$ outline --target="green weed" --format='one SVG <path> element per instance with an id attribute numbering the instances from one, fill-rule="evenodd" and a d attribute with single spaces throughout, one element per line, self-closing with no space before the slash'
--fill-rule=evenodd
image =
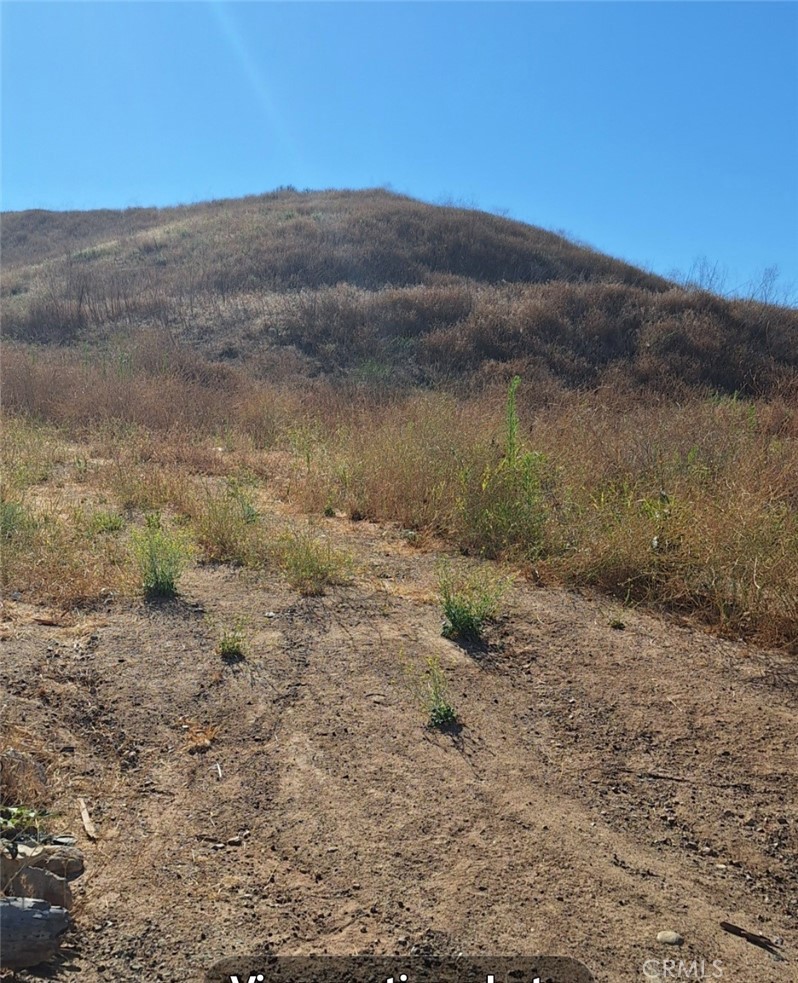
<path id="1" fill-rule="evenodd" d="M 519 435 L 519 423 L 516 405 L 516 396 L 521 379 L 516 375 L 508 387 L 504 454 L 497 464 L 486 464 L 481 473 L 475 473 L 472 466 L 464 468 L 460 475 L 462 492 L 458 500 L 458 538 L 464 546 L 488 557 L 513 553 L 535 559 L 542 551 L 546 511 L 543 490 L 543 476 L 547 458 L 539 452 L 524 451 Z"/>
<path id="2" fill-rule="evenodd" d="M 115 512 L 101 511 L 92 513 L 88 518 L 87 525 L 88 532 L 92 535 L 100 535 L 116 533 L 120 531 L 124 528 L 125 520 L 121 515 Z"/>
<path id="3" fill-rule="evenodd" d="M 417 702 L 427 715 L 429 728 L 446 729 L 457 725 L 458 717 L 449 697 L 446 679 L 437 656 L 429 656 L 426 661 L 426 668 L 421 673 L 409 663 L 405 663 L 403 668 L 410 688 Z"/>
<path id="4" fill-rule="evenodd" d="M 13 841 L 15 837 L 21 834 L 31 834 L 38 836 L 43 822 L 48 816 L 47 812 L 28 807 L 7 805 L 0 807 L 0 836 Z"/>
<path id="5" fill-rule="evenodd" d="M 0 499 L 0 540 L 11 540 L 30 529 L 35 521 L 21 502 L 12 500 Z"/>
<path id="6" fill-rule="evenodd" d="M 244 622 L 239 618 L 231 625 L 223 625 L 220 629 L 216 650 L 218 655 L 227 662 L 243 661 L 246 657 Z"/>
<path id="7" fill-rule="evenodd" d="M 141 588 L 148 597 L 172 598 L 177 594 L 177 584 L 188 557 L 188 549 L 184 539 L 164 529 L 161 524 L 160 515 L 156 513 L 147 516 L 145 530 L 134 530 L 132 537 L 133 551 L 139 567 Z"/>
<path id="8" fill-rule="evenodd" d="M 196 537 L 205 559 L 210 562 L 248 565 L 252 560 L 256 539 L 255 528 L 259 520 L 259 515 L 247 492 L 239 483 L 231 481 L 223 493 L 208 491 L 205 498 L 196 505 L 193 525 Z"/>
<path id="9" fill-rule="evenodd" d="M 290 583 L 305 596 L 317 596 L 323 594 L 326 586 L 331 584 L 340 583 L 345 577 L 351 562 L 347 555 L 334 549 L 327 540 L 317 538 L 306 532 L 289 532 L 280 537 L 273 548 L 278 563 Z"/>
<path id="10" fill-rule="evenodd" d="M 485 622 L 494 617 L 499 608 L 500 602 L 509 585 L 509 580 L 500 577 L 487 567 L 480 567 L 469 571 L 455 570 L 446 560 L 439 566 L 438 579 L 439 592 L 445 618 L 442 634 L 449 638 L 460 638 L 466 640 L 480 640 Z"/>

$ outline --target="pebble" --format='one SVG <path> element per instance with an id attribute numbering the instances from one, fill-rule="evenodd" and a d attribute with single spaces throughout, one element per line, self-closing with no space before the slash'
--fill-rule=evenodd
<path id="1" fill-rule="evenodd" d="M 657 936 L 657 942 L 670 945 L 681 945 L 684 940 L 682 936 L 675 932 L 670 930 L 666 930 L 658 933 Z"/>

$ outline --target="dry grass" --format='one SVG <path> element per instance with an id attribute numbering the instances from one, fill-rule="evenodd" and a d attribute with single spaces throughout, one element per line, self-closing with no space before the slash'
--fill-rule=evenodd
<path id="1" fill-rule="evenodd" d="M 84 526 L 80 516 L 53 509 L 30 509 L 18 502 L 4 501 L 2 505 L 4 511 L 1 580 L 3 592 L 20 592 L 24 599 L 54 604 L 66 609 L 78 606 L 91 606 L 108 597 L 129 591 L 130 569 L 126 548 L 120 539 L 113 535 L 99 535 L 93 532 L 91 522 Z"/>
<path id="2" fill-rule="evenodd" d="M 257 512 L 256 486 L 280 469 L 291 476 L 286 493 L 305 510 L 318 515 L 331 510 L 445 536 L 469 554 L 523 561 L 536 576 L 598 586 L 630 602 L 645 602 L 698 615 L 719 628 L 794 647 L 798 640 L 798 413 L 787 399 L 692 398 L 680 403 L 657 396 L 601 390 L 588 394 L 562 392 L 541 406 L 533 387 L 524 384 L 519 393 L 512 450 L 504 388 L 464 397 L 415 391 L 394 396 L 322 383 L 310 385 L 293 408 L 269 382 L 237 381 L 241 400 L 225 409 L 227 451 L 217 449 L 219 420 L 200 412 L 191 429 L 151 429 L 111 417 L 95 425 L 92 412 L 80 419 L 73 403 L 68 421 L 56 410 L 53 420 L 34 425 L 28 416 L 10 416 L 4 519 L 3 585 L 61 605 L 93 603 L 103 592 L 124 590 L 130 575 L 123 531 L 101 532 L 118 515 L 140 525 L 146 512 L 166 510 L 186 524 L 203 560 L 258 567 L 278 565 L 301 592 L 317 593 L 346 567 L 324 541 L 295 535 L 282 536 Z M 99 499 L 85 514 L 35 506 L 33 491 L 68 474 L 77 481 L 76 441 L 110 456 L 83 460 L 84 487 Z M 73 382 L 48 371 L 50 359 L 60 364 L 64 354 L 36 358 L 38 375 L 30 394 L 33 407 L 57 406 Z M 278 451 L 255 450 L 248 432 L 252 405 L 279 406 L 267 443 Z M 172 381 L 188 407 L 200 384 L 199 404 L 214 400 L 213 382 L 187 381 L 178 367 Z M 104 378 L 103 364 L 80 368 L 87 385 Z M 248 407 L 242 424 L 236 420 L 236 406 Z"/>
<path id="3" fill-rule="evenodd" d="M 324 594 L 327 586 L 345 582 L 351 567 L 351 558 L 341 550 L 335 549 L 327 539 L 310 531 L 299 531 L 294 530 L 282 533 L 270 546 L 270 551 L 289 583 L 304 596 L 319 596 Z"/>
<path id="4" fill-rule="evenodd" d="M 24 728 L 7 725 L 0 739 L 0 807 L 21 807 L 34 810 L 42 810 L 49 802 L 51 797 L 48 785 L 48 776 L 53 766 L 53 753 L 44 747 L 41 740 Z"/>
<path id="5" fill-rule="evenodd" d="M 61 605 L 94 603 L 102 592 L 130 589 L 129 536 L 147 513 L 161 511 L 187 528 L 203 561 L 281 567 L 299 588 L 313 594 L 345 567 L 321 539 L 282 535 L 257 512 L 258 485 L 316 515 L 334 511 L 444 536 L 468 554 L 519 561 L 532 576 L 598 586 L 622 598 L 697 614 L 715 627 L 798 648 L 798 314 L 787 307 L 725 298 L 665 281 L 541 230 L 464 209 L 432 207 L 384 192 L 301 194 L 285 189 L 272 195 L 184 208 L 75 216 L 34 213 L 4 217 L 3 320 L 7 337 L 3 354 L 3 585 Z M 512 440 L 506 412 L 507 383 L 516 372 L 523 375 Z"/>
<path id="6" fill-rule="evenodd" d="M 790 381 L 798 364 L 795 311 L 772 304 L 727 300 L 697 288 L 677 285 L 547 231 L 467 209 L 431 206 L 384 192 L 286 192 L 175 209 L 74 214 L 24 213 L 4 215 L 2 293 L 6 337 L 46 344 L 80 341 L 93 345 L 141 331 L 189 344 L 172 348 L 167 361 L 184 382 L 207 383 L 209 371 L 216 375 L 214 387 L 199 385 L 194 415 L 172 398 L 181 387 L 165 375 L 159 388 L 115 385 L 135 365 L 154 371 L 162 357 L 161 339 L 149 350 L 139 334 L 132 353 L 106 360 L 107 384 L 92 394 L 96 420 L 111 414 L 163 430 L 168 412 L 174 425 L 190 424 L 202 412 L 219 419 L 236 395 L 236 373 L 224 367 L 203 365 L 192 350 L 225 360 L 244 359 L 271 375 L 345 374 L 371 385 L 383 385 L 389 377 L 410 382 L 491 376 L 497 364 L 541 385 L 553 379 L 567 386 L 592 386 L 618 381 L 665 390 L 677 385 L 763 396 Z"/>

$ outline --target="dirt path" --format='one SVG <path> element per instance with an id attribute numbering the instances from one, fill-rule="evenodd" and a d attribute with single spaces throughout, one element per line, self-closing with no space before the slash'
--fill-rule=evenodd
<path id="1" fill-rule="evenodd" d="M 326 527 L 355 553 L 360 565 L 353 582 L 317 598 L 301 598 L 278 580 L 207 566 L 185 575 L 181 600 L 173 605 L 114 607 L 71 628 L 36 624 L 24 605 L 6 602 L 3 711 L 6 724 L 37 732 L 57 751 L 56 788 L 65 830 L 80 830 L 75 798 L 85 797 L 99 830 L 98 843 L 83 842 L 88 872 L 80 882 L 74 955 L 55 979 L 200 981 L 206 967 L 225 956 L 268 948 L 279 953 L 541 953 L 567 955 L 583 961 L 600 981 L 643 980 L 645 960 L 705 960 L 707 978 L 719 959 L 724 981 L 794 981 L 798 972 L 797 670 L 779 657 L 591 598 L 518 584 L 482 649 L 468 651 L 440 636 L 441 616 L 435 601 L 435 556 L 415 550 L 393 531 L 336 519 Z M 423 665 L 429 655 L 440 656 L 463 727 L 456 735 L 429 731 L 407 687 L 402 661 Z M 220 661 L 205 614 L 222 619 L 245 615 L 250 625 L 248 659 L 234 666 Z M 719 928 L 722 920 L 782 942 L 783 961 Z M 656 942 L 657 933 L 672 928 L 685 938 L 680 950 Z M 186 748 L 205 734 L 211 742 L 203 754 Z M 608 627 L 620 615 L 625 630 Z"/>

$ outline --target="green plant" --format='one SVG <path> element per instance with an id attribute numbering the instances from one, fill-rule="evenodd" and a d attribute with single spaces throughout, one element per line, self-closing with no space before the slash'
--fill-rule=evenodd
<path id="1" fill-rule="evenodd" d="M 142 588 L 147 596 L 167 598 L 177 595 L 177 582 L 187 559 L 188 550 L 185 541 L 180 537 L 164 529 L 161 525 L 160 515 L 156 513 L 146 516 L 146 528 L 142 530 L 135 530 L 132 535 L 133 550 L 139 567 Z"/>
<path id="2" fill-rule="evenodd" d="M 240 512 L 240 518 L 245 524 L 250 525 L 258 521 L 259 515 L 246 486 L 252 483 L 236 478 L 228 478 L 227 483 L 227 495 Z"/>
<path id="3" fill-rule="evenodd" d="M 290 583 L 305 596 L 317 596 L 323 594 L 326 585 L 340 582 L 344 577 L 350 562 L 349 556 L 332 548 L 329 542 L 323 539 L 317 538 L 306 532 L 291 532 L 285 534 L 278 539 L 273 549 L 278 562 Z"/>
<path id="4" fill-rule="evenodd" d="M 446 679 L 437 656 L 429 656 L 426 661 L 426 669 L 420 673 L 412 664 L 404 664 L 404 671 L 411 690 L 416 700 L 427 715 L 429 728 L 446 729 L 455 726 L 458 722 L 457 714 L 449 698 Z"/>
<path id="5" fill-rule="evenodd" d="M 227 662 L 243 661 L 246 656 L 245 646 L 244 623 L 239 619 L 231 625 L 223 625 L 220 630 L 216 650 L 218 655 Z"/>
<path id="6" fill-rule="evenodd" d="M 74 465 L 75 477 L 78 482 L 84 482 L 87 478 L 90 472 L 90 461 L 84 456 L 77 456 L 74 460 Z"/>
<path id="7" fill-rule="evenodd" d="M 0 539 L 7 540 L 11 539 L 30 528 L 33 522 L 32 518 L 20 501 L 0 499 Z"/>
<path id="8" fill-rule="evenodd" d="M 7 805 L 9 806 L 0 806 L 0 836 L 12 840 L 20 834 L 31 833 L 38 836 L 43 820 L 49 816 L 47 812 L 28 807 Z"/>
<path id="9" fill-rule="evenodd" d="M 445 619 L 442 633 L 445 637 L 472 640 L 480 639 L 485 622 L 495 616 L 501 600 L 509 585 L 509 580 L 500 577 L 486 566 L 466 571 L 453 569 L 450 563 L 445 561 L 440 564 L 438 574 L 438 586 Z"/>
<path id="10" fill-rule="evenodd" d="M 88 519 L 88 531 L 93 535 L 114 533 L 120 531 L 124 526 L 124 519 L 120 514 L 113 512 L 99 511 L 90 515 Z"/>
<path id="11" fill-rule="evenodd" d="M 503 456 L 496 464 L 487 463 L 480 473 L 467 466 L 460 473 L 462 491 L 458 501 L 459 538 L 463 545 L 489 558 L 512 553 L 533 559 L 542 552 L 546 510 L 543 492 L 543 474 L 547 459 L 542 453 L 524 451 L 520 439 L 516 400 L 520 377 L 516 376 L 509 383 L 505 419 L 505 443 Z"/>
<path id="12" fill-rule="evenodd" d="M 255 530 L 260 516 L 244 488 L 237 481 L 229 481 L 224 492 L 208 491 L 204 497 L 198 497 L 195 508 L 194 523 L 195 534 L 204 558 L 210 562 L 246 565 L 251 561 L 257 535 Z"/>

